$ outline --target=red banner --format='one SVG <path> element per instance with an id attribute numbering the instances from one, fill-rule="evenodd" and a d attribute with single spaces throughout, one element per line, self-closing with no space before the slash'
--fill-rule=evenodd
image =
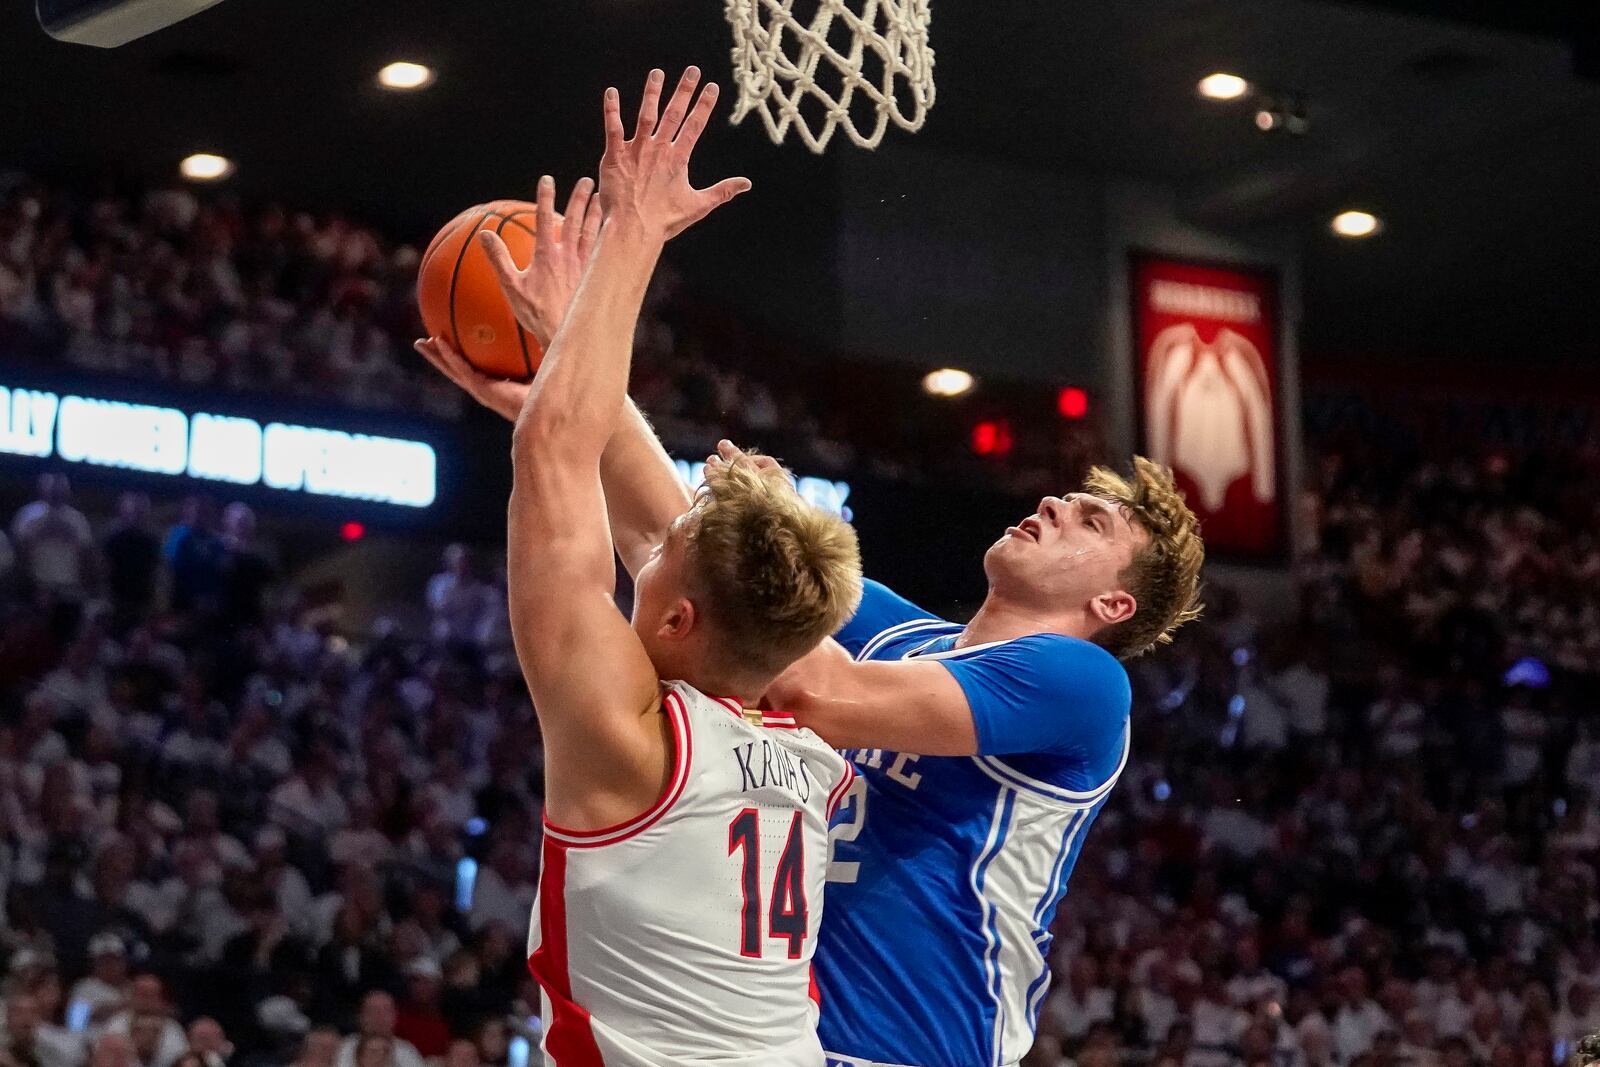
<path id="1" fill-rule="evenodd" d="M 1284 549 L 1279 438 L 1278 369 L 1278 296 L 1275 276 L 1268 272 L 1197 264 L 1137 255 L 1132 264 L 1132 295 L 1143 453 L 1171 467 L 1202 524 L 1208 550 L 1226 557 L 1277 557 Z"/>

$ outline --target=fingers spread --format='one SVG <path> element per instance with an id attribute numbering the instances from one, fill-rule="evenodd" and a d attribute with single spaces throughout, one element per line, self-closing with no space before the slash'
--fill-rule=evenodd
<path id="1" fill-rule="evenodd" d="M 692 110 L 676 136 L 674 143 L 685 157 L 691 152 L 705 128 L 719 96 L 719 89 L 716 83 L 709 83 L 701 92 Z"/>
<path id="2" fill-rule="evenodd" d="M 620 100 L 616 89 L 613 87 L 606 89 L 603 100 L 603 111 L 606 146 L 606 155 L 615 155 L 626 141 L 620 116 Z"/>
<path id="3" fill-rule="evenodd" d="M 684 72 L 667 108 L 666 112 L 656 132 L 656 136 L 661 140 L 672 141 L 676 137 L 693 100 L 694 91 L 699 82 L 700 72 L 697 67 L 689 66 Z"/>
<path id="4" fill-rule="evenodd" d="M 604 213 L 600 198 L 596 196 L 589 199 L 582 223 L 582 228 L 579 238 L 578 252 L 581 260 L 586 263 L 600 232 Z"/>
<path id="5" fill-rule="evenodd" d="M 517 275 L 522 273 L 518 268 L 515 259 L 510 258 L 510 250 L 494 230 L 478 230 L 478 240 L 483 246 L 483 253 L 490 258 L 490 264 L 504 289 L 508 294 L 517 281 Z M 544 197 L 544 185 L 541 181 L 538 194 Z M 545 208 L 541 208 L 541 218 Z"/>
<path id="6" fill-rule="evenodd" d="M 634 134 L 635 138 L 653 136 L 656 129 L 661 88 L 664 82 L 664 70 L 652 69 L 648 76 L 640 108 L 637 125 Z"/>
<path id="7" fill-rule="evenodd" d="M 544 175 L 539 179 L 536 195 L 536 224 L 535 231 L 540 239 L 548 237 L 558 241 L 554 209 L 555 183 L 552 176 Z M 543 242 L 541 240 L 536 243 L 535 252 Z"/>
<path id="8" fill-rule="evenodd" d="M 585 223 L 585 216 L 593 193 L 594 183 L 590 178 L 585 177 L 578 181 L 571 192 L 562 224 L 561 240 L 564 245 L 578 238 Z"/>

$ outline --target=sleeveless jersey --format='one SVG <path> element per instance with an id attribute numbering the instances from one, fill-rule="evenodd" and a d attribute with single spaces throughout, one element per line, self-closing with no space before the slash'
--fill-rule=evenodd
<path id="1" fill-rule="evenodd" d="M 768 713 L 754 726 L 735 700 L 710 697 L 681 682 L 672 682 L 662 702 L 673 733 L 673 769 L 667 789 L 649 812 L 606 830 L 574 832 L 545 822 L 543 863 L 529 939 L 529 967 L 542 990 L 544 1067 L 671 1067 L 689 1062 L 730 1067 L 821 1067 L 810 967 L 822 912 L 829 818 L 854 777 L 851 767 L 811 731 L 797 728 L 792 717 Z"/>
<path id="2" fill-rule="evenodd" d="M 818 949 L 816 972 L 821 995 L 820 1033 L 830 1067 L 1004 1067 L 1018 1063 L 1030 1048 L 1049 981 L 1050 926 L 1090 826 L 1107 799 L 1128 757 L 1130 701 L 1126 672 L 1107 652 L 1091 644 L 1052 633 L 956 648 L 962 626 L 939 619 L 870 581 L 861 609 L 837 638 L 860 660 L 934 660 L 959 680 L 974 717 L 980 754 L 970 757 L 930 757 L 873 749 L 847 750 L 859 773 L 834 821 L 828 916 Z"/>

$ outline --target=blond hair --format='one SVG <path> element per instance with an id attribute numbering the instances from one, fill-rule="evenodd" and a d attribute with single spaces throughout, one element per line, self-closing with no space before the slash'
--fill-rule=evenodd
<path id="1" fill-rule="evenodd" d="M 862 595 L 862 572 L 856 532 L 846 522 L 806 503 L 789 483 L 787 472 L 775 463 L 748 454 L 730 464 L 712 464 L 686 528 L 691 579 L 695 593 L 704 598 L 712 624 L 738 645 L 752 668 L 776 674 L 840 628 L 855 613 Z"/>
<path id="2" fill-rule="evenodd" d="M 1199 617 L 1204 607 L 1199 599 L 1200 571 L 1204 561 L 1204 547 L 1197 518 L 1187 506 L 1170 469 L 1145 457 L 1135 456 L 1131 481 L 1106 467 L 1093 467 L 1084 483 L 1086 491 L 1127 510 L 1130 520 L 1149 534 L 1149 543 L 1137 551 L 1121 578 L 1139 606 L 1131 618 L 1101 630 L 1093 640 L 1121 659 L 1131 659 L 1171 641 L 1173 633 L 1182 625 Z"/>

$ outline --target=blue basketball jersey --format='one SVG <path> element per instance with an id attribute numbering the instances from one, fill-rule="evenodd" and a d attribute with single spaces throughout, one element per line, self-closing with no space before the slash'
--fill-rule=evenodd
<path id="1" fill-rule="evenodd" d="M 955 649 L 961 626 L 934 617 L 875 582 L 868 582 L 861 608 L 836 637 L 859 660 L 934 659 L 958 678 L 974 716 L 980 754 L 972 757 L 926 757 L 880 750 L 846 750 L 859 775 L 833 823 L 827 904 L 814 963 L 823 1006 L 819 1030 L 832 1065 L 864 1062 L 922 1067 L 1001 1067 L 1018 1062 L 1032 1044 L 1041 1003 L 1048 989 L 1049 928 L 1086 835 L 1128 758 L 1131 693 L 1127 676 L 1117 659 L 1092 643 L 1049 633 Z"/>

